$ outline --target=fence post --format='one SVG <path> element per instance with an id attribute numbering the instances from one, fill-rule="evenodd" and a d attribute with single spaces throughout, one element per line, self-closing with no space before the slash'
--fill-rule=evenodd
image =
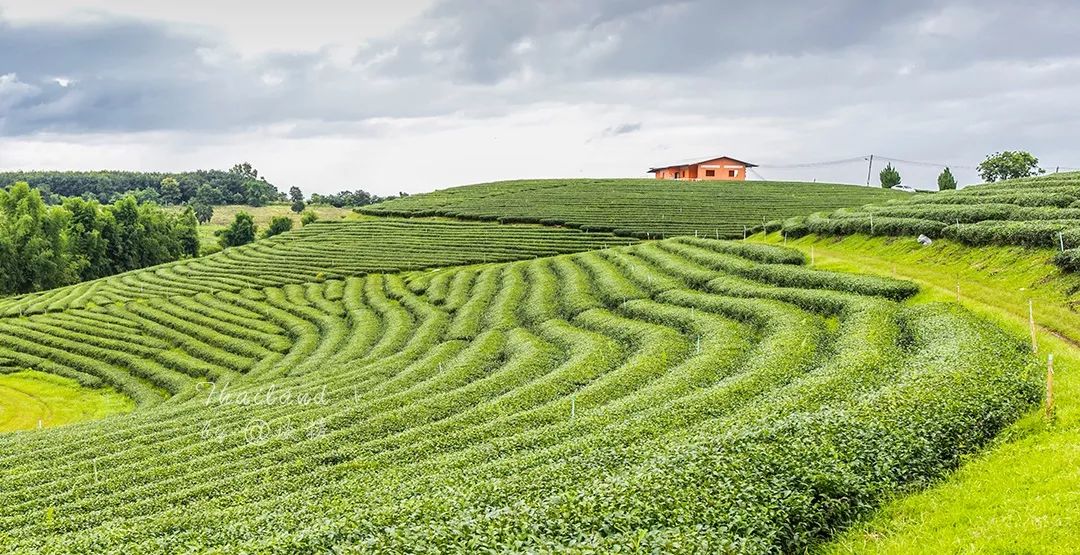
<path id="1" fill-rule="evenodd" d="M 1038 353 L 1038 347 L 1036 337 L 1036 329 L 1035 322 L 1033 316 L 1033 300 L 1029 298 L 1029 324 L 1031 339 L 1033 353 Z"/>
<path id="2" fill-rule="evenodd" d="M 1052 353 L 1048 355 L 1046 391 L 1046 417 L 1051 420 L 1054 416 L 1054 408 L 1053 385 L 1054 376 L 1053 363 L 1053 355 Z"/>
<path id="3" fill-rule="evenodd" d="M 1063 233 L 1059 231 L 1058 236 L 1059 234 L 1059 243 L 1061 252 L 1064 252 Z"/>

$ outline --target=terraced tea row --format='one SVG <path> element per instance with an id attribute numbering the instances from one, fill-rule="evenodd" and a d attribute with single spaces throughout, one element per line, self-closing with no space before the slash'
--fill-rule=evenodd
<path id="1" fill-rule="evenodd" d="M 388 216 L 441 216 L 479 220 L 496 220 L 509 223 L 534 223 L 596 231 L 613 232 L 617 235 L 654 239 L 679 235 L 725 238 L 741 238 L 745 227 L 757 226 L 771 220 L 898 198 L 904 194 L 875 188 L 829 184 L 773 182 L 707 182 L 609 179 L 605 180 L 548 180 L 499 182 L 452 188 L 388 201 L 358 209 L 365 214 Z"/>
<path id="2" fill-rule="evenodd" d="M 602 233 L 589 233 L 576 230 L 552 230 L 534 226 L 504 226 L 493 223 L 382 219 L 377 221 L 341 222 L 316 222 L 297 231 L 197 259 L 189 259 L 43 292 L 0 299 L 0 316 L 22 315 L 108 304 L 142 298 L 267 287 L 375 273 L 467 264 L 516 260 L 623 245 L 635 241 Z"/>
<path id="3" fill-rule="evenodd" d="M 1070 271 L 1080 268 L 1080 173 L 1067 173 L 1034 178 L 1019 179 L 970 187 L 957 191 L 946 191 L 931 195 L 917 195 L 905 200 L 865 206 L 857 209 L 842 209 L 832 212 L 769 222 L 764 228 L 770 231 L 782 230 L 789 237 L 800 237 L 808 234 L 837 235 L 865 234 L 898 236 L 923 234 L 933 238 L 948 238 L 970 245 L 1016 245 L 1028 247 L 1050 247 L 1061 251 L 1054 260 L 1061 267 Z"/>
<path id="4" fill-rule="evenodd" d="M 905 281 L 826 273 L 805 268 L 800 254 L 769 246 L 685 238 L 533 260 L 162 297 L 0 320 L 5 341 L 0 360 L 119 388 L 142 404 L 132 415 L 37 432 L 0 434 L 0 550 L 31 553 L 203 551 L 262 552 L 702 551 L 801 552 L 894 494 L 940 476 L 1023 412 L 1040 394 L 1023 344 L 954 306 L 900 304 L 917 290 Z"/>

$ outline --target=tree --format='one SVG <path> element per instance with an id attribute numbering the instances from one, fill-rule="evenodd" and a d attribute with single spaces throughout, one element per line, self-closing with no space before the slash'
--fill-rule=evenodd
<path id="1" fill-rule="evenodd" d="M 272 218 L 267 229 L 265 231 L 263 235 L 264 238 L 268 238 L 291 230 L 293 226 L 293 220 L 286 216 L 277 216 Z"/>
<path id="2" fill-rule="evenodd" d="M 209 204 L 199 201 L 197 201 L 191 205 L 198 224 L 206 224 L 212 219 L 214 212 L 213 207 Z"/>
<path id="3" fill-rule="evenodd" d="M 72 282 L 77 278 L 78 266 L 72 257 L 68 244 L 67 226 L 69 215 L 62 207 L 46 207 L 38 190 L 32 188 L 23 181 L 11 186 L 9 190 L 0 190 L 0 293 L 23 293 L 60 286 Z"/>
<path id="4" fill-rule="evenodd" d="M 222 247 L 238 246 L 250 243 L 255 240 L 257 230 L 252 215 L 246 212 L 237 213 L 233 222 L 225 229 L 218 232 L 219 242 Z"/>
<path id="5" fill-rule="evenodd" d="M 902 180 L 900 173 L 889 163 L 887 165 L 879 174 L 880 181 L 883 188 L 890 188 L 901 184 Z"/>
<path id="6" fill-rule="evenodd" d="M 318 216 L 313 210 L 307 210 L 302 213 L 301 219 L 301 224 L 305 226 L 318 220 Z"/>
<path id="7" fill-rule="evenodd" d="M 938 187 L 940 191 L 949 190 L 956 190 L 957 183 L 949 168 L 947 166 L 937 178 Z"/>
<path id="8" fill-rule="evenodd" d="M 978 173 L 984 181 L 989 182 L 1033 176 L 1045 173 L 1043 169 L 1038 167 L 1039 160 L 1029 152 L 1023 151 L 1005 151 L 986 156 L 988 157 L 978 166 Z"/>
<path id="9" fill-rule="evenodd" d="M 245 161 L 234 165 L 229 171 L 232 173 L 247 179 L 254 180 L 258 179 L 258 171 L 250 163 Z"/>
<path id="10" fill-rule="evenodd" d="M 181 197 L 181 191 L 179 182 L 174 177 L 165 177 L 160 183 L 160 197 L 164 205 L 172 205 L 179 204 Z"/>
<path id="11" fill-rule="evenodd" d="M 303 212 L 306 206 L 303 194 L 298 186 L 292 186 L 289 191 L 289 197 L 292 203 L 291 206 L 291 210 L 296 213 L 300 213 Z"/>

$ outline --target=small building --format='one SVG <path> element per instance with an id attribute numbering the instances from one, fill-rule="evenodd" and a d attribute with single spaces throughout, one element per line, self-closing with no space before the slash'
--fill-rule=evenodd
<path id="1" fill-rule="evenodd" d="M 758 167 L 756 165 L 725 156 L 702 160 L 697 159 L 676 163 L 672 165 L 650 168 L 647 173 L 654 173 L 657 179 L 680 180 L 713 180 L 740 181 L 745 180 L 747 168 Z"/>

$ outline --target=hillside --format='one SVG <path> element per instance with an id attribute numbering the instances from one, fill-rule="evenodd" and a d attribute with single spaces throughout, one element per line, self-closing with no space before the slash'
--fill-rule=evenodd
<path id="1" fill-rule="evenodd" d="M 180 261 L 42 292 L 12 297 L 0 297 L 0 316 L 22 315 L 75 308 L 83 308 L 152 297 L 240 290 L 362 275 L 375 272 L 388 272 L 454 265 L 515 260 L 629 244 L 636 241 L 603 233 L 592 233 L 575 230 L 549 230 L 532 226 L 508 226 L 492 223 L 443 221 L 432 219 L 383 219 L 372 221 L 316 222 L 297 230 L 244 246 L 232 248 L 208 256 Z"/>
<path id="2" fill-rule="evenodd" d="M 1024 343 L 955 306 L 906 302 L 918 289 L 908 282 L 807 269 L 804 257 L 783 248 L 686 238 L 547 257 L 558 250 L 608 246 L 614 238 L 532 226 L 388 221 L 326 224 L 189 264 L 135 273 L 92 290 L 16 300 L 20 307 L 47 307 L 47 313 L 0 318 L 1 361 L 7 368 L 30 367 L 118 388 L 140 404 L 132 414 L 39 431 L 0 434 L 0 548 L 13 552 L 162 551 L 327 551 L 682 550 L 762 552 L 804 550 L 892 497 L 937 479 L 1029 409 L 1041 393 Z M 393 261 L 396 268 L 438 265 L 440 270 L 371 274 Z M 398 244 L 373 251 L 396 227 L 408 229 Z M 502 256 L 526 261 L 448 267 Z"/>
<path id="3" fill-rule="evenodd" d="M 693 235 L 718 238 L 742 238 L 745 227 L 759 226 L 766 221 L 905 197 L 906 193 L 849 185 L 746 181 L 742 182 L 668 181 L 633 179 L 567 179 L 560 180 L 507 181 L 458 187 L 396 199 L 357 209 L 364 214 L 388 216 L 439 216 L 521 223 L 534 223 L 609 232 L 642 238 L 660 238 L 679 235 Z"/>
<path id="4" fill-rule="evenodd" d="M 1054 355 L 1054 418 L 1047 418 L 1044 406 L 1005 431 L 990 450 L 968 461 L 959 472 L 919 494 L 897 498 L 868 522 L 860 524 L 822 551 L 830 553 L 1069 553 L 1080 543 L 1080 515 L 1074 510 L 1080 485 L 1080 413 L 1077 409 L 1080 396 L 1080 317 L 1074 308 L 1079 301 L 1080 275 L 1061 271 L 1049 263 L 1054 249 L 1013 246 L 970 246 L 943 238 L 926 248 L 909 239 L 855 235 L 842 238 L 813 236 L 786 241 L 786 245 L 814 255 L 819 266 L 840 271 L 899 277 L 917 282 L 922 287 L 916 302 L 957 302 L 1019 337 L 1030 336 L 1029 315 L 1034 313 L 1039 362 L 1045 368 L 1049 354 Z M 776 232 L 763 240 L 776 243 L 785 241 Z"/>
<path id="5" fill-rule="evenodd" d="M 810 234 L 844 236 L 858 233 L 871 235 L 906 236 L 926 235 L 932 238 L 947 238 L 970 246 L 1001 245 L 1057 248 L 1055 263 L 1064 269 L 1072 271 L 1080 268 L 1080 173 L 1064 173 L 972 186 L 956 191 L 946 191 L 931 195 L 923 195 L 866 206 L 769 222 L 766 227 L 770 231 L 781 230 L 790 239 Z"/>

